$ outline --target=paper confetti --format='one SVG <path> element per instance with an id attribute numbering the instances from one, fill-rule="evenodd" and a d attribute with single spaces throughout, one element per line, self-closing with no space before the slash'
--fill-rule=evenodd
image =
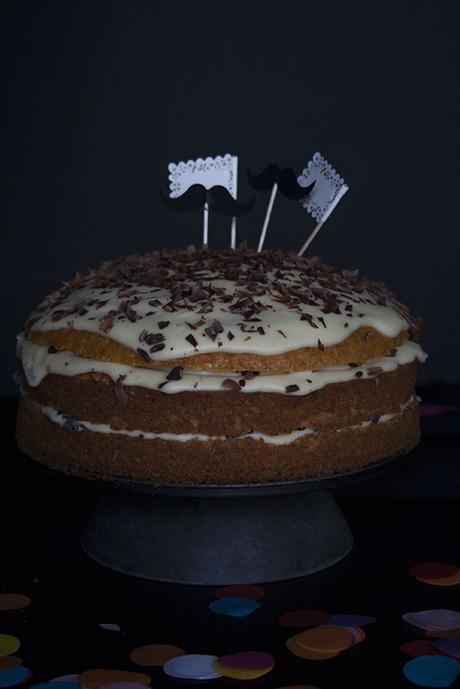
<path id="1" fill-rule="evenodd" d="M 311 685 L 288 685 L 290 686 L 277 687 L 277 689 L 318 689 L 318 687 Z"/>
<path id="2" fill-rule="evenodd" d="M 333 652 L 320 652 L 308 650 L 303 648 L 299 645 L 296 642 L 298 635 L 294 635 L 296 636 L 291 637 L 286 641 L 286 645 L 289 651 L 294 655 L 301 658 L 309 660 L 327 660 L 336 657 L 339 653 L 335 651 Z"/>
<path id="3" fill-rule="evenodd" d="M 58 681 L 59 689 L 81 689 L 81 684 L 77 681 L 72 681 L 66 680 L 68 681 Z M 56 689 L 54 681 L 47 681 L 49 682 L 44 682 L 31 685 L 30 689 Z M 139 689 L 139 684 L 138 684 L 136 689 Z"/>
<path id="4" fill-rule="evenodd" d="M 340 652 L 354 643 L 354 635 L 348 630 L 338 627 L 323 625 L 305 631 L 297 635 L 296 644 L 304 649 L 309 651 L 326 652 Z"/>
<path id="5" fill-rule="evenodd" d="M 221 675 L 231 678 L 237 679 L 248 680 L 255 679 L 264 675 L 271 671 L 275 664 L 275 659 L 270 654 L 263 652 L 241 652 L 223 656 L 214 662 L 214 666 Z"/>
<path id="6" fill-rule="evenodd" d="M 435 609 L 403 614 L 403 620 L 423 630 L 433 632 L 454 630 L 460 627 L 460 613 L 454 610 L 442 609 Z"/>
<path id="7" fill-rule="evenodd" d="M 73 674 L 68 674 L 59 676 L 49 681 L 53 682 L 58 682 L 69 681 L 79 683 L 79 675 L 80 674 L 77 673 Z"/>
<path id="8" fill-rule="evenodd" d="M 23 666 L 20 666 L 9 669 L 0 672 L 0 688 L 12 687 L 23 683 L 29 680 L 32 676 L 32 672 L 27 668 Z"/>
<path id="9" fill-rule="evenodd" d="M 163 667 L 164 673 L 171 677 L 180 679 L 201 680 L 219 679 L 222 675 L 214 668 L 214 662 L 219 658 L 213 655 L 199 654 L 188 654 L 182 656 L 176 657 L 168 661 Z"/>
<path id="10" fill-rule="evenodd" d="M 119 632 L 122 630 L 118 624 L 108 623 L 100 623 L 99 626 L 100 628 L 108 631 Z"/>
<path id="11" fill-rule="evenodd" d="M 223 587 L 214 592 L 215 598 L 234 597 L 245 598 L 255 600 L 261 600 L 265 595 L 265 591 L 260 586 L 251 584 L 245 584 L 241 585 L 232 585 Z"/>
<path id="12" fill-rule="evenodd" d="M 416 640 L 414 641 L 406 642 L 400 646 L 400 650 L 407 655 L 413 657 L 417 657 L 425 655 L 441 655 L 440 651 L 436 649 L 432 642 L 428 640 Z"/>
<path id="13" fill-rule="evenodd" d="M 79 678 L 78 680 L 79 676 L 78 674 L 73 674 L 71 675 L 59 675 L 59 677 L 55 677 L 52 679 L 50 679 L 50 682 L 75 682 L 80 685 Z"/>
<path id="14" fill-rule="evenodd" d="M 460 664 L 451 658 L 443 656 L 437 656 L 429 655 L 415 658 L 407 662 L 403 667 L 403 673 L 406 678 L 413 683 L 419 686 L 426 687 L 447 687 L 451 685 L 460 674 Z"/>
<path id="15" fill-rule="evenodd" d="M 260 607 L 259 603 L 253 600 L 245 598 L 230 596 L 232 597 L 219 598 L 213 601 L 209 605 L 209 609 L 213 612 L 234 617 L 243 617 L 252 613 Z"/>
<path id="16" fill-rule="evenodd" d="M 27 608 L 32 603 L 31 599 L 27 596 L 22 594 L 10 593 L 0 594 L 0 612 L 7 611 L 12 611 L 21 610 Z"/>
<path id="17" fill-rule="evenodd" d="M 458 572 L 458 568 L 453 565 L 435 562 L 425 562 L 412 566 L 409 570 L 409 572 L 413 577 L 424 580 L 441 579 L 450 577 L 454 575 Z"/>
<path id="18" fill-rule="evenodd" d="M 103 689 L 140 689 L 140 687 L 145 686 L 135 682 L 115 682 L 105 685 L 104 685 Z"/>
<path id="19" fill-rule="evenodd" d="M 115 682 L 133 682 L 139 684 L 148 685 L 152 679 L 149 676 L 145 674 L 114 669 L 102 669 L 99 668 L 87 670 L 79 675 L 79 682 L 86 689 L 99 689 L 105 685 L 114 683 Z"/>
<path id="20" fill-rule="evenodd" d="M 376 618 L 369 616 L 354 614 L 337 614 L 330 617 L 327 622 L 328 625 L 344 627 L 348 627 L 365 626 L 369 624 L 377 622 Z"/>
<path id="21" fill-rule="evenodd" d="M 409 570 L 409 574 L 415 578 L 420 582 L 436 586 L 453 586 L 460 583 L 460 569 L 454 565 L 434 562 L 425 562 L 412 566 Z"/>
<path id="22" fill-rule="evenodd" d="M 438 641 L 434 641 L 433 645 L 442 652 L 455 658 L 460 658 L 460 638 L 455 638 L 453 639 L 445 639 Z"/>
<path id="23" fill-rule="evenodd" d="M 10 655 L 0 658 L 0 671 L 17 667 L 23 664 L 22 658 L 15 656 Z"/>
<path id="24" fill-rule="evenodd" d="M 280 616 L 279 623 L 290 628 L 299 628 L 306 629 L 304 628 L 319 626 L 327 623 L 330 617 L 331 616 L 321 611 L 304 609 L 295 610 L 289 611 Z"/>
<path id="25" fill-rule="evenodd" d="M 0 658 L 13 654 L 17 651 L 20 646 L 20 641 L 15 637 L 10 635 L 4 634 L 0 634 Z"/>
<path id="26" fill-rule="evenodd" d="M 130 659 L 136 664 L 148 667 L 157 666 L 161 667 L 167 662 L 173 658 L 184 655 L 186 654 L 185 650 L 177 646 L 166 644 L 151 644 L 139 647 L 133 650 L 130 655 Z"/>
<path id="27" fill-rule="evenodd" d="M 456 629 L 444 630 L 435 630 L 437 631 L 427 630 L 425 632 L 426 636 L 439 639 L 447 639 L 460 638 L 460 628 L 454 628 Z"/>

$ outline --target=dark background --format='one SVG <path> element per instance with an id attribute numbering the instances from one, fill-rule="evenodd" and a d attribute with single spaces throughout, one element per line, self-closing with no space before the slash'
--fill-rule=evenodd
<path id="1" fill-rule="evenodd" d="M 459 144 L 459 3 L 453 0 L 382 3 L 284 0 L 178 0 L 109 2 L 74 0 L 27 2 L 10 0 L 1 3 L 3 183 L 1 188 L 3 302 L 1 337 L 2 393 L 14 394 L 14 338 L 30 309 L 78 269 L 95 266 L 105 258 L 167 246 L 176 248 L 200 240 L 200 215 L 176 216 L 159 205 L 158 187 L 167 188 L 167 162 L 231 152 L 240 156 L 239 197 L 250 194 L 244 173 L 249 163 L 255 171 L 272 161 L 302 169 L 315 150 L 321 150 L 345 178 L 351 188 L 315 242 L 313 251 L 332 264 L 360 267 L 365 274 L 385 281 L 426 323 L 425 345 L 431 357 L 421 372 L 421 380 L 460 380 L 457 316 Z M 275 207 L 266 247 L 298 248 L 315 223 L 297 204 L 280 198 Z M 255 246 L 268 197 L 261 196 L 254 211 L 239 222 L 239 235 Z M 211 246 L 224 246 L 228 241 L 228 221 L 211 218 Z"/>

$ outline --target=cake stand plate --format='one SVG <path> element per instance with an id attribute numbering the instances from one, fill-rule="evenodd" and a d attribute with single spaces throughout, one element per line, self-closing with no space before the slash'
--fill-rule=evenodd
<path id="1" fill-rule="evenodd" d="M 266 484 L 211 486 L 153 486 L 145 482 L 116 479 L 102 497 L 89 518 L 82 539 L 83 550 L 94 560 L 105 567 L 127 574 L 158 581 L 187 584 L 214 585 L 274 582 L 308 575 L 325 569 L 339 562 L 351 551 L 353 543 L 352 533 L 330 490 L 349 482 L 367 479 L 394 463 L 395 459 L 377 463 L 365 469 L 341 475 L 303 481 Z"/>

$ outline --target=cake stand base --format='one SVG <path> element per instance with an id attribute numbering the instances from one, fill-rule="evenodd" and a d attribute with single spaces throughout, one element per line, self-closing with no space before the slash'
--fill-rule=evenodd
<path id="1" fill-rule="evenodd" d="M 336 564 L 350 552 L 353 542 L 351 531 L 332 494 L 325 489 L 297 494 L 263 495 L 233 497 L 189 497 L 124 491 L 118 488 L 107 492 L 101 499 L 88 521 L 82 540 L 83 549 L 95 561 L 116 571 L 152 580 L 174 583 L 212 585 L 273 582 L 311 574 Z"/>

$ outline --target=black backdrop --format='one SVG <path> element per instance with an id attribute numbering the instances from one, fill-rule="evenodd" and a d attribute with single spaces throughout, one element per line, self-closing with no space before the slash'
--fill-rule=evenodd
<path id="1" fill-rule="evenodd" d="M 313 251 L 332 264 L 359 266 L 366 275 L 383 280 L 426 321 L 425 344 L 431 358 L 422 370 L 422 380 L 460 380 L 459 327 L 456 304 L 459 249 L 457 212 L 459 179 L 459 3 L 453 0 L 372 3 L 298 0 L 157 0 L 108 2 L 79 0 L 2 1 L 2 139 L 4 183 L 1 188 L 3 313 L 1 332 L 2 393 L 13 393 L 14 337 L 32 306 L 78 269 L 94 266 L 107 257 L 200 241 L 200 216 L 175 216 L 160 205 L 158 187 L 167 187 L 167 162 L 229 152 L 239 155 L 241 198 L 249 194 L 245 173 L 248 163 L 256 170 L 273 160 L 300 170 L 316 149 L 332 160 L 351 188 L 317 239 Z M 313 220 L 295 203 L 280 198 L 275 208 L 266 246 L 297 249 L 313 226 Z M 256 209 L 239 222 L 239 235 L 255 245 L 267 199 L 259 196 Z M 228 221 L 211 218 L 211 245 L 224 246 L 228 240 Z"/>

